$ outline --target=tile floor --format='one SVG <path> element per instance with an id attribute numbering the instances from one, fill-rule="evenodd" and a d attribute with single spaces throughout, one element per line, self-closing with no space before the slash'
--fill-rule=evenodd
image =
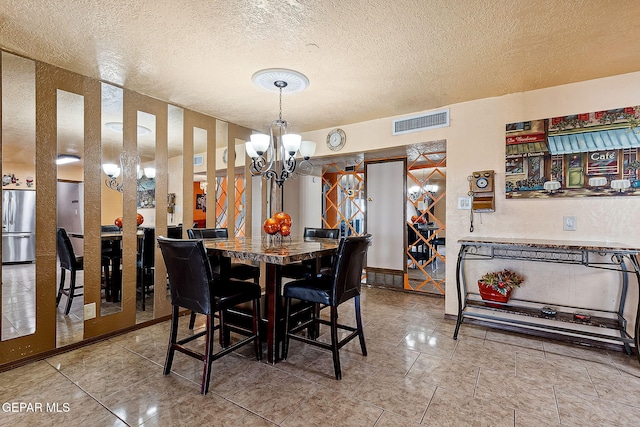
<path id="1" fill-rule="evenodd" d="M 455 322 L 443 319 L 444 299 L 367 287 L 363 292 L 363 314 L 369 356 L 361 356 L 357 339 L 341 351 L 343 380 L 334 380 L 331 354 L 292 340 L 288 360 L 272 366 L 255 360 L 250 345 L 215 362 L 210 391 L 205 397 L 199 394 L 201 363 L 177 353 L 171 376 L 161 375 L 168 337 L 168 322 L 158 324 L 0 374 L 0 426 L 32 425 L 159 426 L 195 425 L 234 426 L 464 426 L 586 426 L 634 426 L 640 424 L 640 366 L 636 357 L 463 324 L 458 341 L 451 339 Z M 13 402 L 43 404 L 43 412 L 11 413 L 6 405 Z M 344 323 L 353 320 L 351 306 L 340 310 Z M 59 412 L 46 412 L 46 405 L 57 403 Z"/>

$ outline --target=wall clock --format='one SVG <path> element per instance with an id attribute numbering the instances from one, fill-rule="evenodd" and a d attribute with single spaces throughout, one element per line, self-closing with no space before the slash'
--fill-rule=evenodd
<path id="1" fill-rule="evenodd" d="M 343 148 L 346 141 L 346 136 L 345 132 L 341 129 L 337 128 L 329 132 L 327 136 L 327 145 L 330 149 L 334 151 L 338 151 Z"/>

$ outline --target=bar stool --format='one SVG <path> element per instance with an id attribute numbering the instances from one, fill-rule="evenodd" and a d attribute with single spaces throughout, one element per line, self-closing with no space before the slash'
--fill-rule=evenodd
<path id="1" fill-rule="evenodd" d="M 76 277 L 77 271 L 83 270 L 83 257 L 76 257 L 74 251 L 73 247 L 67 234 L 65 228 L 58 228 L 56 239 L 58 256 L 60 261 L 61 273 L 61 277 L 58 292 L 56 299 L 56 307 L 58 306 L 61 299 L 62 294 L 66 295 L 68 298 L 64 313 L 65 315 L 69 314 L 72 303 L 74 297 L 83 295 L 83 293 L 75 294 L 76 288 L 83 288 L 83 286 L 78 286 L 76 282 Z M 70 272 L 70 284 L 69 288 L 65 288 L 65 274 L 68 269 Z"/>
<path id="2" fill-rule="evenodd" d="M 204 365 L 201 387 L 201 394 L 207 394 L 209 387 L 212 362 L 246 344 L 253 342 L 256 357 L 259 361 L 262 356 L 259 334 L 258 322 L 260 315 L 259 303 L 261 291 L 259 286 L 249 282 L 214 278 L 202 240 L 184 240 L 159 237 L 158 242 L 167 270 L 169 281 L 172 308 L 170 339 L 163 374 L 169 375 L 176 350 L 202 361 Z M 252 328 L 248 330 L 234 325 L 227 326 L 233 331 L 248 336 L 238 342 L 214 353 L 214 331 L 221 328 L 218 324 L 214 326 L 214 314 L 218 313 L 222 321 L 224 310 L 244 302 L 252 302 Z M 180 315 L 180 307 L 205 315 L 206 319 L 205 330 L 178 340 L 178 326 Z M 205 337 L 204 354 L 184 345 L 203 336 Z"/>
<path id="3" fill-rule="evenodd" d="M 372 239 L 370 233 L 363 236 L 349 237 L 341 240 L 333 265 L 332 275 L 318 275 L 312 278 L 294 281 L 284 285 L 284 295 L 286 302 L 285 338 L 283 350 L 283 359 L 287 358 L 290 338 L 332 351 L 336 380 L 341 380 L 341 371 L 339 355 L 339 349 L 358 336 L 363 356 L 367 356 L 360 309 L 360 290 L 365 256 Z M 290 328 L 291 317 L 299 315 L 291 311 L 292 299 L 310 302 L 321 308 L 330 307 L 330 321 L 325 320 L 316 315 L 316 310 L 312 307 L 302 309 L 311 311 L 311 319 Z M 312 327 L 318 324 L 323 324 L 331 326 L 331 344 L 295 334 L 303 329 Z M 338 324 L 338 306 L 350 299 L 354 299 L 356 322 L 356 327 Z M 338 328 L 352 332 L 340 341 L 338 338 Z"/>

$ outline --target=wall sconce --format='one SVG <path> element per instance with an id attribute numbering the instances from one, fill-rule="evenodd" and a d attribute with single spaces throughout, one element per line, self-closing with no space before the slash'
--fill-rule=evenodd
<path id="1" fill-rule="evenodd" d="M 112 163 L 106 163 L 102 165 L 103 172 L 107 175 L 107 179 L 105 179 L 105 184 L 107 188 L 121 192 L 123 192 L 123 179 L 118 180 L 125 165 L 131 165 L 135 164 L 139 174 L 140 166 L 140 158 L 137 156 L 127 156 L 123 151 L 119 157 L 120 165 Z M 153 169 L 153 175 L 155 178 L 155 168 L 145 168 L 148 169 Z"/>

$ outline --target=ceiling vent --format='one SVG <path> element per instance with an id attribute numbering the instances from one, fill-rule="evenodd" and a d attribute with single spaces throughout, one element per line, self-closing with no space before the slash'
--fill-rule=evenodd
<path id="1" fill-rule="evenodd" d="M 447 109 L 422 115 L 399 119 L 393 121 L 392 135 L 397 135 L 431 129 L 449 126 L 449 109 Z"/>

